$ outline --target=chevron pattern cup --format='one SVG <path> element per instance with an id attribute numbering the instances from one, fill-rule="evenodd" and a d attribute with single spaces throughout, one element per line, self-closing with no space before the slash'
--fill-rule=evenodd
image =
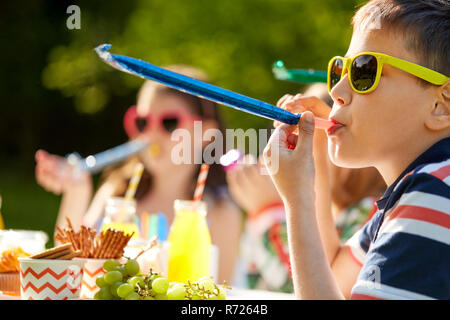
<path id="1" fill-rule="evenodd" d="M 24 300 L 64 300 L 81 298 L 80 296 L 85 260 L 61 260 L 41 259 L 19 258 L 20 266 L 21 298 Z"/>
<path id="2" fill-rule="evenodd" d="M 84 259 L 86 262 L 84 266 L 83 276 L 81 290 L 81 298 L 86 299 L 93 299 L 94 295 L 99 289 L 96 283 L 96 278 L 105 274 L 103 267 L 103 263 L 110 259 Z M 74 259 L 77 260 L 79 259 Z"/>

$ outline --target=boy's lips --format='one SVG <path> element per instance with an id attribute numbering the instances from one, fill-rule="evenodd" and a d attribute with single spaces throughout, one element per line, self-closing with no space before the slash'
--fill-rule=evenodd
<path id="1" fill-rule="evenodd" d="M 332 118 L 329 120 L 331 120 L 333 124 L 327 131 L 328 135 L 332 135 L 339 129 L 343 127 L 344 127 L 344 125 L 336 120 Z"/>

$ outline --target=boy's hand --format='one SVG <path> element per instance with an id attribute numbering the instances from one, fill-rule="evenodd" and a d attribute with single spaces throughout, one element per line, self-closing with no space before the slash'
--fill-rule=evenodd
<path id="1" fill-rule="evenodd" d="M 250 155 L 246 155 L 242 164 L 238 164 L 231 170 L 227 172 L 227 183 L 231 194 L 233 198 L 241 208 L 250 214 L 255 213 L 269 205 L 281 202 L 281 199 L 269 176 L 261 174 L 261 170 L 260 166 L 264 166 L 263 162 L 256 163 L 256 159 Z"/>
<path id="2" fill-rule="evenodd" d="M 313 96 L 305 96 L 299 93 L 295 95 L 287 94 L 278 100 L 276 106 L 293 113 L 301 113 L 305 111 L 310 111 L 317 117 L 325 119 L 328 119 L 331 109 L 328 105 L 317 97 Z M 274 121 L 274 127 L 279 127 L 282 123 L 278 121 Z"/>
<path id="3" fill-rule="evenodd" d="M 310 111 L 305 111 L 300 120 L 298 126 L 283 124 L 277 127 L 271 137 L 264 151 L 264 161 L 274 183 L 286 206 L 288 206 L 301 196 L 307 196 L 311 202 L 314 194 L 314 178 L 315 172 L 313 155 L 314 117 Z M 295 129 L 298 129 L 298 135 L 293 133 Z"/>
<path id="4" fill-rule="evenodd" d="M 52 192 L 58 195 L 79 186 L 84 186 L 89 183 L 91 178 L 89 173 L 81 173 L 80 176 L 75 179 L 73 176 L 73 168 L 69 164 L 65 158 L 50 154 L 43 150 L 38 150 L 35 155 L 36 164 L 35 173 L 37 183 L 43 187 L 46 191 Z"/>

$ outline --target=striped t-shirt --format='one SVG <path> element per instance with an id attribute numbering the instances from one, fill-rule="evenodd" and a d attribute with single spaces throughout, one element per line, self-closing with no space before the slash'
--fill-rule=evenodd
<path id="1" fill-rule="evenodd" d="M 377 201 L 378 210 L 370 221 L 351 238 L 346 244 L 355 260 L 363 266 L 352 290 L 351 299 L 450 299 L 450 138 L 445 138 L 432 146 L 412 163 L 387 190 L 381 200 Z"/>

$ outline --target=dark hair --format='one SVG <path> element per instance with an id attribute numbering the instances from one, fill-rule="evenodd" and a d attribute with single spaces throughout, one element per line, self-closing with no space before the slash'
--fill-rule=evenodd
<path id="1" fill-rule="evenodd" d="M 137 95 L 141 94 L 142 90 L 146 87 L 152 90 L 152 97 L 159 95 L 176 95 L 186 101 L 190 107 L 192 113 L 200 117 L 204 120 L 214 120 L 217 124 L 218 129 L 223 133 L 226 131 L 216 103 L 166 86 L 160 83 L 152 81 L 146 81 Z M 115 196 L 123 196 L 132 175 L 134 166 L 139 160 L 138 156 L 134 156 L 117 166 L 117 165 L 104 170 L 102 177 L 103 183 L 107 180 L 112 181 L 117 185 L 116 189 Z M 208 194 L 217 199 L 227 194 L 226 187 L 226 178 L 224 169 L 220 164 L 212 163 L 210 167 L 204 191 L 205 195 Z M 144 169 L 140 182 L 136 191 L 135 198 L 138 200 L 142 198 L 151 190 L 153 182 L 153 177 L 148 171 Z M 209 80 L 204 73 L 197 69 L 180 65 L 166 66 L 165 68 L 206 82 Z M 192 183 L 190 187 L 193 195 L 195 188 L 197 179 L 200 169 L 200 165 L 197 165 L 197 169 L 192 178 Z"/>
<path id="2" fill-rule="evenodd" d="M 421 65 L 441 73 L 447 76 L 450 75 L 450 0 L 371 0 L 359 9 L 353 17 L 352 22 L 355 29 L 362 28 L 371 23 L 379 24 L 381 29 L 399 33 L 404 42 L 405 48 L 415 54 L 419 60 Z"/>

